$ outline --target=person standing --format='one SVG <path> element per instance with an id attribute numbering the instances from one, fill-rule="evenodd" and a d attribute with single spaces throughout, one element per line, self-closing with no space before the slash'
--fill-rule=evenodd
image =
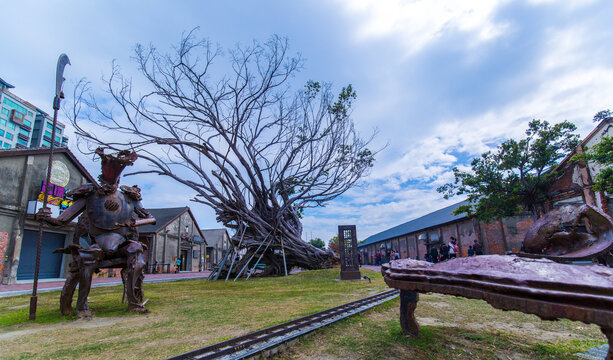
<path id="1" fill-rule="evenodd" d="M 475 255 L 483 255 L 482 245 L 475 239 L 473 245 L 473 249 L 475 253 Z"/>
<path id="2" fill-rule="evenodd" d="M 469 245 L 468 253 L 468 257 L 471 257 L 475 255 L 475 254 L 472 244 L 470 247 Z"/>
<path id="3" fill-rule="evenodd" d="M 430 256 L 433 263 L 437 263 L 438 262 L 439 254 L 438 250 L 436 247 L 432 246 L 430 249 Z"/>
<path id="4" fill-rule="evenodd" d="M 456 239 L 452 236 L 451 235 L 449 245 L 448 256 L 451 260 L 451 258 L 456 258 L 459 251 L 459 248 L 457 244 L 456 243 Z"/>

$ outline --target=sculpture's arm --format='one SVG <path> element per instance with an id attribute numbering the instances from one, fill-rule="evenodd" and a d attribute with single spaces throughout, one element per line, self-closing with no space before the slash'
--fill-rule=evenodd
<path id="1" fill-rule="evenodd" d="M 80 214 L 84 211 L 86 203 L 86 199 L 79 199 L 74 201 L 72 205 L 56 218 L 51 217 L 51 209 L 47 207 L 41 208 L 37 213 L 35 218 L 40 219 L 51 225 L 58 226 L 62 226 L 70 222 Z"/>
<path id="2" fill-rule="evenodd" d="M 156 219 L 152 216 L 150 212 L 143 207 L 141 202 L 139 201 L 135 204 L 134 209 L 134 211 L 139 218 L 140 219 L 136 220 L 135 225 L 138 226 L 149 224 L 154 224 L 156 223 Z"/>

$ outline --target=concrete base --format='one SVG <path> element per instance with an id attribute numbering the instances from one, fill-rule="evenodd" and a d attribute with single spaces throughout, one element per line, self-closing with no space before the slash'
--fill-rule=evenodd
<path id="1" fill-rule="evenodd" d="M 359 270 L 344 270 L 346 271 L 341 271 L 340 275 L 340 279 L 343 280 L 357 280 L 361 279 L 361 274 Z"/>

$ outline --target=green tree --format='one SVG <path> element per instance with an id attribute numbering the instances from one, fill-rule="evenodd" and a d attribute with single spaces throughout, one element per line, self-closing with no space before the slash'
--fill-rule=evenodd
<path id="1" fill-rule="evenodd" d="M 309 241 L 310 244 L 318 248 L 323 250 L 325 247 L 325 243 L 322 239 L 318 238 L 314 238 Z"/>
<path id="2" fill-rule="evenodd" d="M 530 210 L 536 219 L 538 215 L 537 204 L 545 200 L 548 187 L 560 174 L 551 170 L 557 163 L 578 145 L 579 141 L 578 135 L 574 134 L 577 126 L 567 121 L 553 125 L 541 120 L 533 120 L 529 123 L 525 138 L 518 141 L 513 139 L 507 140 L 498 146 L 495 152 L 489 151 L 472 160 L 470 172 L 462 171 L 456 167 L 453 169 L 455 180 L 436 189 L 447 199 L 455 195 L 466 195 L 471 204 L 461 206 L 453 212 L 457 215 L 463 213 L 474 215 L 479 219 L 484 221 L 517 215 L 524 210 Z"/>
<path id="3" fill-rule="evenodd" d="M 594 177 L 594 184 L 591 188 L 596 191 L 602 191 L 613 192 L 613 136 L 603 136 L 599 142 L 585 152 L 577 155 L 572 159 L 576 161 L 592 161 L 601 166 L 600 172 Z M 594 117 L 594 121 L 597 122 L 613 119 L 613 115 L 610 110 L 604 110 L 597 113 Z"/>
<path id="4" fill-rule="evenodd" d="M 328 245 L 329 250 L 330 250 L 338 254 L 339 248 L 339 241 L 338 236 L 334 236 L 329 240 Z"/>

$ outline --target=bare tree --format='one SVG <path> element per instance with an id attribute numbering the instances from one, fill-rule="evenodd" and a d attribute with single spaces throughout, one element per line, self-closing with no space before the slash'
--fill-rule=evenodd
<path id="1" fill-rule="evenodd" d="M 89 84 L 83 81 L 75 88 L 75 102 L 69 115 L 81 144 L 87 144 L 87 152 L 100 145 L 116 150 L 133 148 L 151 167 L 131 174 L 149 173 L 167 176 L 197 192 L 192 200 L 212 207 L 221 223 L 236 230 L 232 243 L 248 250 L 243 262 L 262 244 L 268 247 L 263 261 L 268 264 L 266 274 L 280 274 L 284 267 L 278 250 L 285 251 L 288 268 L 296 266 L 312 269 L 330 266 L 329 254 L 301 240 L 302 227 L 300 219 L 303 209 L 322 205 L 347 191 L 373 166 L 374 153 L 366 147 L 373 138 L 363 139 L 357 134 L 350 116 L 351 104 L 356 95 L 350 84 L 334 97 L 330 85 L 309 81 L 303 90 L 291 91 L 290 80 L 302 67 L 303 61 L 299 56 L 288 56 L 288 40 L 275 36 L 264 43 L 255 42 L 249 47 L 237 46 L 225 56 L 221 50 L 207 41 L 198 41 L 192 33 L 184 35 L 172 55 L 162 54 L 153 47 L 135 46 L 135 60 L 149 87 L 148 93 L 137 96 L 131 79 L 124 77 L 115 64 L 106 85 L 115 105 L 115 112 L 93 96 L 84 96 L 89 90 Z M 220 59 L 230 60 L 221 64 L 221 72 L 217 67 Z"/>

